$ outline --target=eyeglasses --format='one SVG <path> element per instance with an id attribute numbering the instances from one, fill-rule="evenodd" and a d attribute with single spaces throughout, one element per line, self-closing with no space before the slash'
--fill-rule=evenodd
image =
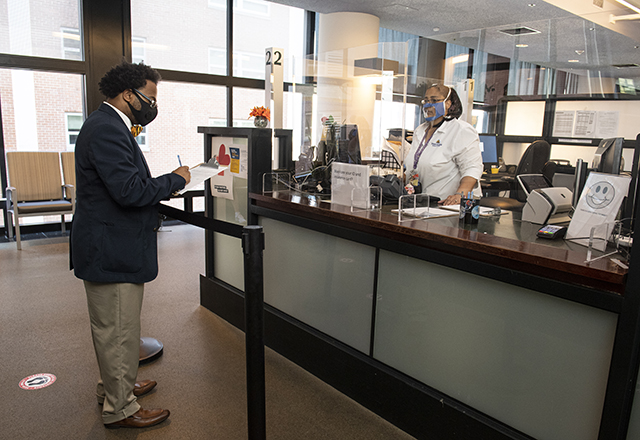
<path id="1" fill-rule="evenodd" d="M 152 109 L 153 108 L 157 107 L 157 101 L 148 97 L 138 90 L 136 89 L 131 89 L 138 95 L 140 95 L 146 99 L 149 103 Z"/>
<path id="2" fill-rule="evenodd" d="M 431 104 L 435 104 L 440 102 L 444 102 L 446 99 L 447 98 L 439 99 L 426 99 L 426 98 L 421 100 L 421 104 L 424 105 L 428 103 Z"/>

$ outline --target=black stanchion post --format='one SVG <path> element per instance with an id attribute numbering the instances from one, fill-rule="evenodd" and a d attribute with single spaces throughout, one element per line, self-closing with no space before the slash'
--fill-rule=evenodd
<path id="1" fill-rule="evenodd" d="M 248 440 L 260 440 L 266 438 L 265 391 L 265 382 L 263 326 L 263 259 L 264 239 L 263 228 L 259 226 L 247 226 L 243 228 L 242 242 L 244 257 L 245 309 L 246 364 L 247 380 L 248 438 Z"/>

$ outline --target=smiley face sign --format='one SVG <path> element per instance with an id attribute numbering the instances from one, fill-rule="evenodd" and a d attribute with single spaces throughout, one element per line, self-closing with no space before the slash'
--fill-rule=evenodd
<path id="1" fill-rule="evenodd" d="M 604 181 L 599 181 L 589 187 L 586 196 L 586 201 L 589 207 L 596 209 L 602 209 L 608 207 L 615 198 L 615 187 L 608 182 Z"/>

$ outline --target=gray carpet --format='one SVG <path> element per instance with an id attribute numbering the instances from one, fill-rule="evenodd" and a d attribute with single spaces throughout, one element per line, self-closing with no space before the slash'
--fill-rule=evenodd
<path id="1" fill-rule="evenodd" d="M 23 241 L 23 251 L 17 251 L 14 243 L 0 243 L 0 435 L 0 439 L 14 440 L 61 439 L 247 439 L 244 352 L 244 334 L 223 320 L 199 305 L 199 276 L 204 270 L 204 232 L 189 225 L 171 225 L 159 234 L 160 274 L 156 280 L 146 285 L 142 316 L 143 336 L 157 337 L 164 345 L 164 355 L 156 361 L 140 368 L 138 378 L 158 380 L 158 388 L 139 400 L 144 408 L 160 407 L 172 410 L 169 420 L 157 426 L 141 430 L 105 430 L 100 419 L 100 407 L 93 396 L 98 372 L 91 340 L 86 300 L 82 283 L 68 269 L 68 240 L 63 237 Z M 274 439 L 408 439 L 413 438 L 385 421 L 272 351 L 266 350 L 267 438 Z M 56 382 L 44 389 L 26 391 L 17 386 L 22 379 L 37 373 L 50 373 L 57 377 Z"/>

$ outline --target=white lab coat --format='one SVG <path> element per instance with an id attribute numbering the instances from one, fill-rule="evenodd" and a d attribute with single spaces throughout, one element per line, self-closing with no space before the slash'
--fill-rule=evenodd
<path id="1" fill-rule="evenodd" d="M 417 170 L 422 187 L 422 193 L 443 199 L 457 192 L 462 177 L 471 176 L 479 182 L 474 192 L 477 196 L 481 195 L 479 183 L 483 173 L 483 165 L 478 135 L 474 127 L 466 122 L 456 119 L 443 122 L 433 135 L 419 158 Z M 405 160 L 406 172 L 410 173 L 414 168 L 415 155 L 428 127 L 428 123 L 423 123 L 415 129 L 411 148 Z"/>

